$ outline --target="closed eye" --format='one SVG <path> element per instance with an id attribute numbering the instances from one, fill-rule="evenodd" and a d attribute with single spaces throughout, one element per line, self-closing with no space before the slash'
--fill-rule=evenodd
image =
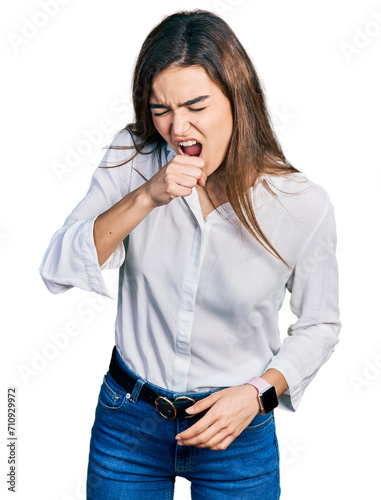
<path id="1" fill-rule="evenodd" d="M 199 108 L 195 109 L 189 108 L 190 111 L 198 112 L 203 110 L 207 108 L 205 107 L 201 107 L 203 108 Z"/>
<path id="2" fill-rule="evenodd" d="M 162 116 L 168 113 L 168 110 L 162 113 L 154 113 L 154 116 Z"/>
<path id="3" fill-rule="evenodd" d="M 196 109 L 192 108 L 188 108 L 190 111 L 197 112 L 204 110 L 207 107 L 201 107 L 203 108 L 198 108 Z M 169 110 L 167 110 L 161 113 L 154 113 L 154 116 L 162 116 L 168 113 Z"/>

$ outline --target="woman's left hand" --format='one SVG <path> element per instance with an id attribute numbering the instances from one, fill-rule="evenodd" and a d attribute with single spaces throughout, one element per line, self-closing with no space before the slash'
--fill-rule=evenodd
<path id="1" fill-rule="evenodd" d="M 176 436 L 179 445 L 184 445 L 193 446 L 201 448 L 209 448 L 213 450 L 225 450 L 231 443 L 250 423 L 259 412 L 258 391 L 253 385 L 239 385 L 218 391 L 203 399 L 195 403 L 192 407 L 195 412 L 186 411 L 191 415 L 195 415 L 209 408 L 209 411 L 197 422 L 186 430 Z"/>

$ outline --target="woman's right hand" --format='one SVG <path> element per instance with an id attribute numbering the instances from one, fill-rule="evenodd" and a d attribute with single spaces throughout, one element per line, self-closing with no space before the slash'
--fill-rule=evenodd
<path id="1" fill-rule="evenodd" d="M 203 159 L 195 156 L 181 155 L 177 155 L 154 175 L 151 179 L 144 184 L 144 188 L 150 202 L 156 207 L 167 204 L 176 197 L 189 196 L 196 185 L 205 186 L 206 175 L 203 171 L 205 163 Z"/>
<path id="2" fill-rule="evenodd" d="M 94 241 L 98 256 L 98 262 L 101 267 L 116 248 L 139 223 L 153 210 L 157 207 L 168 203 L 176 197 L 190 195 L 197 182 L 200 186 L 205 186 L 206 175 L 203 171 L 204 159 L 197 157 L 181 155 L 175 157 L 149 180 L 141 186 L 128 194 L 108 210 L 98 216 L 94 223 Z"/>

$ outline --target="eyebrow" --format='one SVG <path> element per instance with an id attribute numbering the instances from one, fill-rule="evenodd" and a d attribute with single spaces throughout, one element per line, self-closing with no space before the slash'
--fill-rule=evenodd
<path id="1" fill-rule="evenodd" d="M 189 106 L 205 100 L 209 98 L 210 96 L 208 95 L 204 95 L 206 96 L 200 96 L 194 99 L 192 99 L 183 103 L 178 106 L 179 107 Z M 149 103 L 149 108 L 152 109 L 166 109 L 169 107 L 168 106 L 161 104 L 154 104 Z"/>

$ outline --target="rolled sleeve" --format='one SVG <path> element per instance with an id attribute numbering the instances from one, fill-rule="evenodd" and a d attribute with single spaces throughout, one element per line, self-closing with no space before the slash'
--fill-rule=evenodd
<path id="1" fill-rule="evenodd" d="M 112 298 L 112 294 L 108 291 L 103 278 L 102 271 L 106 269 L 114 269 L 119 267 L 123 264 L 125 257 L 125 249 L 122 241 L 103 265 L 99 265 L 98 258 L 93 236 L 94 223 L 98 216 L 107 210 L 129 193 L 131 170 L 133 160 L 120 166 L 115 167 L 119 163 L 125 162 L 131 155 L 131 150 L 109 148 L 106 152 L 100 166 L 115 166 L 111 168 L 97 168 L 93 175 L 89 190 L 86 195 L 69 216 L 62 227 L 53 236 L 40 267 L 40 274 L 47 288 L 53 293 L 60 293 L 74 287 L 93 292 Z M 113 139 L 112 146 L 130 146 L 132 142 L 130 134 L 124 129 Z"/>
<path id="2" fill-rule="evenodd" d="M 108 291 L 104 281 L 102 271 L 108 269 L 117 269 L 123 264 L 125 257 L 125 251 L 123 243 L 120 243 L 114 251 L 104 263 L 102 266 L 99 266 L 98 257 L 94 241 L 93 231 L 94 227 L 94 223 L 97 217 L 93 217 L 82 224 L 79 234 L 80 246 L 82 250 L 83 262 L 85 263 L 86 275 L 88 286 L 87 290 L 96 292 L 103 295 L 113 298 L 113 295 Z"/>
<path id="3" fill-rule="evenodd" d="M 272 359 L 266 369 L 275 368 L 282 373 L 288 384 L 288 388 L 279 398 L 279 407 L 291 411 L 296 411 L 306 388 L 316 375 L 319 369 L 329 358 L 338 342 L 341 326 L 339 308 L 338 275 L 338 267 L 335 253 L 337 240 L 334 208 L 329 200 L 324 218 L 303 249 L 286 286 L 291 293 L 290 306 L 293 313 L 297 316 L 298 320 L 288 328 L 288 335 L 284 340 L 278 352 Z"/>

